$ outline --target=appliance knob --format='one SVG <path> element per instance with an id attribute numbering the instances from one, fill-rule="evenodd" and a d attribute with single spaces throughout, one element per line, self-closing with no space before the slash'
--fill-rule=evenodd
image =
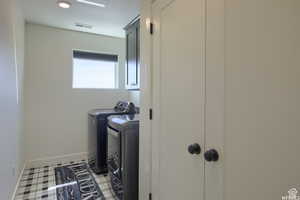
<path id="1" fill-rule="evenodd" d="M 191 154 L 200 154 L 201 152 L 201 148 L 199 144 L 195 143 L 196 144 L 189 145 L 188 148 L 188 152 Z"/>
<path id="2" fill-rule="evenodd" d="M 219 160 L 219 154 L 215 149 L 211 149 L 209 150 L 204 153 L 204 157 L 207 162 L 215 162 Z"/>

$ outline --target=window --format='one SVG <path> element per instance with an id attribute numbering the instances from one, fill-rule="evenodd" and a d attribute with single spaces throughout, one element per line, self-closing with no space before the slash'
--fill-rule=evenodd
<path id="1" fill-rule="evenodd" d="M 118 57 L 117 55 L 113 55 L 94 53 L 79 51 L 73 51 L 73 88 L 106 89 L 113 88 L 117 88 L 117 69 Z"/>

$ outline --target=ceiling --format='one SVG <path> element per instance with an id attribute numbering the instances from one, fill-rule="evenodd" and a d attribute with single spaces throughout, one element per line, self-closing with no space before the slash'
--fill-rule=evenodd
<path id="1" fill-rule="evenodd" d="M 125 35 L 123 28 L 133 19 L 139 14 L 140 0 L 91 0 L 91 1 L 106 4 L 105 8 L 98 7 L 80 3 L 75 0 L 68 0 L 73 5 L 68 9 L 63 9 L 57 6 L 57 0 L 23 0 L 24 15 L 27 22 L 29 22 L 51 26 L 61 28 L 92 33 L 120 37 L 124 37 Z M 90 25 L 94 28 L 84 28 L 75 26 L 75 23 L 78 23 Z"/>

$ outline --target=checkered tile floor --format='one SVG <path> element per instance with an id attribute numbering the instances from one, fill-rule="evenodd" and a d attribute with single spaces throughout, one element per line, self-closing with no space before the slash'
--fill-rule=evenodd
<path id="1" fill-rule="evenodd" d="M 15 200 L 57 200 L 56 193 L 56 188 L 60 186 L 55 184 L 55 173 L 54 171 L 55 167 L 60 166 L 68 165 L 83 162 L 87 162 L 84 160 L 80 160 L 82 161 L 77 161 L 61 163 L 55 163 L 55 164 L 38 168 L 25 169 L 20 182 L 15 198 Z M 106 200 L 113 200 L 117 199 L 113 193 L 108 176 L 99 175 L 93 174 L 94 177 L 104 195 Z"/>

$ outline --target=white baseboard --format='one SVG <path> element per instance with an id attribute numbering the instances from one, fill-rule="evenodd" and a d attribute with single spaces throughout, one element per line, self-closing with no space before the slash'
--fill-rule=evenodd
<path id="1" fill-rule="evenodd" d="M 30 161 L 29 160 L 26 164 L 26 168 L 41 167 L 48 165 L 50 165 L 54 163 L 67 162 L 76 161 L 80 160 L 87 159 L 87 154 L 86 152 L 82 152 L 82 153 L 71 154 L 59 156 L 43 158 Z"/>
<path id="2" fill-rule="evenodd" d="M 16 186 L 15 187 L 14 192 L 12 196 L 12 200 L 14 200 L 16 196 L 18 188 L 19 188 L 19 184 L 20 184 L 23 173 L 26 167 L 26 164 L 24 164 L 22 169 L 17 180 Z"/>

